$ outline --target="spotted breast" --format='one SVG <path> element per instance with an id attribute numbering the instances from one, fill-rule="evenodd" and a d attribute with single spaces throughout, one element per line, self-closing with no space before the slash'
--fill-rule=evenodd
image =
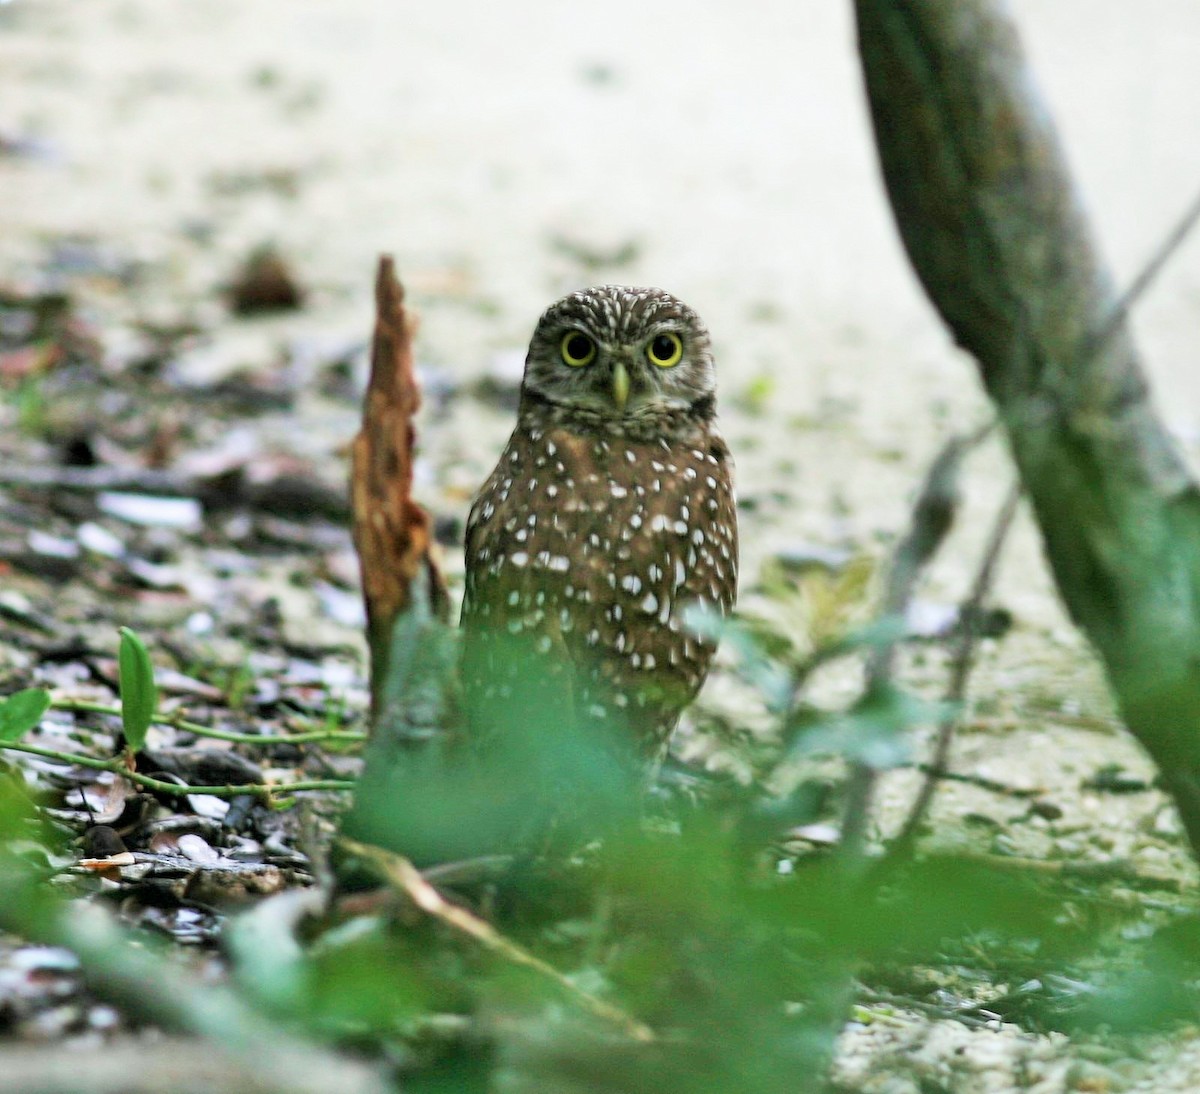
<path id="1" fill-rule="evenodd" d="M 736 515 L 729 452 L 716 426 L 711 354 L 707 333 L 691 309 L 663 291 L 606 286 L 571 295 L 548 309 L 531 342 L 516 427 L 496 468 L 478 493 L 468 521 L 464 610 L 464 678 L 472 720 L 485 732 L 491 706 L 509 696 L 520 679 L 531 674 L 579 720 L 621 725 L 641 759 L 660 757 L 684 707 L 694 699 L 710 668 L 715 644 L 687 624 L 690 609 L 726 615 L 735 603 L 738 557 Z"/>

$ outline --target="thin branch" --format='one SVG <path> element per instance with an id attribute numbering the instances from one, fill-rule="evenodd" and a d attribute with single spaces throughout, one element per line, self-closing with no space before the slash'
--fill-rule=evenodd
<path id="1" fill-rule="evenodd" d="M 940 781 L 952 781 L 976 787 L 995 794 L 1020 799 L 1039 797 L 1045 790 L 1039 787 L 1014 786 L 972 772 L 955 772 L 944 768 L 936 772 L 936 778 Z M 911 766 L 921 773 L 927 775 L 933 774 L 935 769 L 931 763 L 920 763 Z M 1025 728 L 1029 723 L 1013 721 L 1012 728 Z M 974 726 L 980 724 L 974 720 L 967 725 Z"/>
<path id="2" fill-rule="evenodd" d="M 971 1029 L 986 1029 L 995 1024 L 995 1020 L 989 1021 L 969 1013 L 976 1005 L 961 1006 L 948 1006 L 859 984 L 859 998 L 867 1001 L 855 1003 L 854 1010 L 856 1019 L 869 1023 L 883 1021 L 899 1029 L 913 1024 L 911 1019 L 899 1018 L 893 1015 L 882 1015 L 876 1010 L 872 1009 L 873 1005 L 883 1005 L 917 1012 L 927 1019 L 952 1020 Z"/>
<path id="3" fill-rule="evenodd" d="M 489 951 L 512 964 L 529 969 L 550 982 L 594 1017 L 617 1027 L 633 1041 L 648 1043 L 656 1040 L 653 1031 L 615 1006 L 580 988 L 560 971 L 502 935 L 490 924 L 461 907 L 446 900 L 407 858 L 342 836 L 338 842 L 347 851 L 360 858 L 393 888 L 402 893 L 419 909 L 458 933 L 468 936 Z"/>
<path id="4" fill-rule="evenodd" d="M 909 530 L 894 550 L 879 615 L 884 619 L 904 617 L 918 580 L 949 532 L 958 506 L 958 472 L 963 458 L 989 435 L 996 425 L 993 421 L 965 437 L 953 436 L 933 460 L 914 506 Z M 847 861 L 860 860 L 877 772 L 874 767 L 857 759 L 852 765 L 846 788 L 846 800 L 840 848 Z M 901 639 L 899 635 L 875 645 L 867 661 L 865 699 L 880 695 L 890 686 L 896 652 Z"/>
<path id="5" fill-rule="evenodd" d="M 956 436 L 947 441 L 931 465 L 914 506 L 909 531 L 894 549 L 880 612 L 883 618 L 903 618 L 913 595 L 917 581 L 950 530 L 958 507 L 958 472 L 964 457 L 990 435 L 997 423 L 992 421 L 964 437 Z M 876 645 L 868 662 L 866 675 L 868 693 L 890 682 L 895 655 L 901 636 Z"/>
<path id="6" fill-rule="evenodd" d="M 431 884 L 451 886 L 477 883 L 482 880 L 493 880 L 507 871 L 511 870 L 516 859 L 514 855 L 506 854 L 493 854 L 464 860 L 436 865 L 425 869 L 422 876 Z"/>
<path id="7" fill-rule="evenodd" d="M 281 735 L 268 735 L 241 733 L 219 730 L 185 719 L 181 716 L 158 712 L 152 719 L 153 724 L 168 726 L 200 736 L 230 742 L 266 747 L 271 745 L 328 742 L 362 743 L 368 738 L 365 733 L 354 731 L 315 731 Z M 51 709 L 67 712 L 104 714 L 120 717 L 121 711 L 120 707 L 84 700 L 56 699 L 51 702 Z"/>
<path id="8" fill-rule="evenodd" d="M 992 586 L 997 564 L 1020 502 L 1022 492 L 1019 482 L 1011 488 L 998 514 L 970 591 L 959 612 L 960 629 L 952 660 L 951 677 L 945 699 L 952 712 L 943 718 L 938 728 L 933 754 L 919 793 L 901 830 L 889 850 L 889 854 L 904 855 L 910 851 L 929 807 L 938 781 L 944 776 L 954 733 L 960 721 L 960 713 L 975 660 L 980 632 L 979 624 L 982 606 Z"/>
<path id="9" fill-rule="evenodd" d="M 1092 352 L 1098 352 L 1104 345 L 1125 323 L 1131 311 L 1195 228 L 1200 221 L 1200 192 L 1198 192 L 1176 225 L 1163 240 L 1113 307 L 1111 316 L 1092 340 Z"/>

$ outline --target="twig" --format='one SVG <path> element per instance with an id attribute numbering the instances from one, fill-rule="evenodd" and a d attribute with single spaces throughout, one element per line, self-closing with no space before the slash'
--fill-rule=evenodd
<path id="1" fill-rule="evenodd" d="M 963 861 L 1021 873 L 1033 873 L 1051 877 L 1074 877 L 1092 879 L 1104 879 L 1108 878 L 1131 879 L 1139 878 L 1136 868 L 1127 860 L 1115 860 L 1106 862 L 1053 860 L 1014 855 L 973 852 L 961 852 L 959 858 Z M 1177 880 L 1174 888 L 1179 889 Z"/>
<path id="2" fill-rule="evenodd" d="M 1032 876 L 1052 884 L 1076 882 L 1070 889 L 1070 902 L 1100 908 L 1166 912 L 1173 916 L 1191 919 L 1194 915 L 1193 886 L 1179 876 L 1143 872 L 1131 861 L 1120 859 L 1108 862 L 1036 859 L 1024 856 L 963 852 L 957 856 L 964 862 L 975 863 L 993 870 L 1011 872 L 1015 877 L 1028 879 Z M 1170 897 L 1148 895 L 1156 892 Z M 1186 899 L 1172 899 L 1186 894 Z"/>
<path id="3" fill-rule="evenodd" d="M 873 1003 L 914 1011 L 928 1019 L 953 1020 L 973 1029 L 985 1029 L 995 1025 L 995 1020 L 989 1021 L 978 1017 L 971 1011 L 977 1011 L 978 1005 L 973 1003 L 960 1006 L 949 1006 L 873 988 L 859 984 L 859 995 L 868 997 L 868 1002 L 855 1005 L 864 1012 L 863 1016 L 878 1021 L 877 1015 L 869 1009 Z M 890 1025 L 912 1025 L 911 1021 L 888 1016 Z"/>
<path id="4" fill-rule="evenodd" d="M 309 780 L 271 785 L 258 783 L 218 786 L 182 785 L 157 779 L 129 769 L 122 758 L 102 759 L 69 753 L 22 743 L 0 743 L 0 749 L 22 752 L 68 764 L 112 772 L 155 792 L 179 797 L 196 794 L 224 798 L 251 796 L 269 802 L 279 797 L 306 791 L 352 791 L 357 783 L 347 780 Z"/>
<path id="5" fill-rule="evenodd" d="M 362 743 L 368 738 L 365 733 L 354 731 L 315 731 L 281 735 L 261 735 L 219 730 L 187 720 L 181 716 L 159 712 L 152 719 L 153 724 L 170 726 L 199 736 L 231 742 L 267 747 L 272 745 L 320 742 L 339 742 Z M 105 714 L 120 717 L 121 711 L 119 707 L 84 700 L 56 699 L 51 702 L 51 709 L 69 712 Z"/>
<path id="6" fill-rule="evenodd" d="M 938 549 L 951 528 L 958 505 L 958 472 L 963 458 L 992 432 L 996 424 L 993 420 L 965 437 L 956 436 L 949 439 L 935 458 L 928 472 L 914 507 L 909 531 L 896 547 L 892 558 L 880 613 L 884 617 L 903 618 L 919 577 Z M 868 694 L 889 683 L 900 636 L 876 645 L 868 661 L 866 673 Z"/>
<path id="7" fill-rule="evenodd" d="M 975 716 L 965 723 L 966 728 L 994 732 L 1000 732 L 1028 726 L 1030 721 L 1070 726 L 1098 733 L 1112 735 L 1121 731 L 1124 727 L 1117 717 L 1109 716 L 1069 713 L 1061 710 L 1039 710 L 1035 708 L 1026 715 L 990 716 Z"/>
<path id="8" fill-rule="evenodd" d="M 1110 316 L 1090 342 L 1090 353 L 1097 353 L 1124 324 L 1131 310 L 1157 278 L 1164 267 L 1195 228 L 1200 219 L 1200 192 L 1198 192 L 1176 225 L 1163 240 L 1113 307 Z"/>
<path id="9" fill-rule="evenodd" d="M 495 854 L 430 866 L 421 871 L 423 877 L 430 885 L 448 887 L 477 884 L 483 881 L 493 881 L 512 869 L 517 857 L 510 854 Z M 393 908 L 404 896 L 391 889 L 380 889 L 370 891 L 339 894 L 336 904 L 336 911 L 340 921 L 360 916 L 378 914 L 383 908 Z"/>
<path id="10" fill-rule="evenodd" d="M 463 908 L 448 901 L 428 882 L 408 859 L 394 853 L 341 836 L 339 842 L 344 849 L 363 860 L 390 885 L 405 894 L 417 908 L 457 932 L 469 936 L 489 951 L 509 962 L 529 969 L 552 982 L 563 992 L 596 1018 L 618 1027 L 632 1040 L 648 1044 L 656 1039 L 653 1031 L 615 1006 L 580 988 L 554 967 L 503 936 L 491 925 Z"/>
<path id="11" fill-rule="evenodd" d="M 953 781 L 977 787 L 996 794 L 1020 799 L 1036 797 L 1045 792 L 1043 788 L 1012 786 L 976 773 L 951 771 L 944 768 L 937 770 L 931 762 L 912 765 L 924 775 L 934 775 L 940 781 Z M 1014 722 L 1014 728 L 1022 728 L 1021 724 Z"/>
<path id="12" fill-rule="evenodd" d="M 482 880 L 494 879 L 512 868 L 516 856 L 508 854 L 493 854 L 434 866 L 424 870 L 422 876 L 431 884 L 451 886 L 476 883 Z"/>
<path id="13" fill-rule="evenodd" d="M 889 851 L 900 856 L 911 851 L 918 830 L 928 810 L 938 781 L 945 772 L 950 748 L 974 662 L 979 636 L 979 619 L 982 605 L 990 590 L 999 558 L 1022 496 L 1020 483 L 1011 488 L 998 514 L 969 594 L 959 610 L 959 633 L 952 660 L 951 677 L 945 699 L 951 711 L 940 722 L 928 771 L 906 821 Z"/>
<path id="14" fill-rule="evenodd" d="M 909 530 L 894 551 L 880 612 L 882 618 L 903 618 L 919 577 L 949 532 L 958 504 L 957 479 L 963 457 L 986 438 L 996 424 L 991 422 L 965 437 L 952 437 L 944 446 L 931 465 L 915 505 Z M 877 772 L 873 766 L 857 758 L 852 764 L 846 788 L 846 800 L 840 847 L 847 862 L 860 860 Z M 883 694 L 890 685 L 897 647 L 901 638 L 897 635 L 876 645 L 868 658 L 864 699 L 868 701 Z"/>

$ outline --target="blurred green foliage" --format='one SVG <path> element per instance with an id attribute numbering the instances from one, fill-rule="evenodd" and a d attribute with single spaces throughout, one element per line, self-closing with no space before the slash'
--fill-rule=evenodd
<path id="1" fill-rule="evenodd" d="M 762 777 L 749 785 L 697 775 L 684 792 L 647 794 L 645 774 L 623 745 L 619 726 L 571 725 L 544 680 L 518 673 L 485 741 L 463 740 L 455 681 L 457 634 L 420 609 L 398 620 L 389 653 L 391 669 L 355 806 L 344 822 L 347 835 L 389 848 L 420 864 L 446 898 L 484 918 L 513 945 L 564 974 L 576 987 L 654 1030 L 649 1043 L 582 1006 L 553 978 L 490 949 L 397 896 L 356 907 L 371 871 L 342 856 L 342 901 L 321 918 L 287 919 L 279 897 L 232 923 L 227 949 L 241 999 L 288 1029 L 383 1060 L 406 1091 L 651 1094 L 793 1094 L 826 1090 L 836 1039 L 851 1015 L 870 1021 L 873 991 L 907 994 L 918 1010 L 967 1015 L 980 997 L 991 1012 L 1032 1029 L 1157 1028 L 1198 1016 L 1200 931 L 1185 910 L 1160 902 L 1156 911 L 1105 901 L 1103 884 L 951 855 L 849 854 L 837 847 L 799 851 L 790 832 L 828 816 L 827 798 L 802 779 L 777 777 L 784 767 L 818 751 L 885 767 L 904 760 L 909 730 L 943 712 L 892 683 L 831 713 L 807 700 L 807 683 L 818 668 L 837 658 L 861 658 L 898 635 L 894 621 L 865 621 L 866 570 L 851 575 L 779 576 L 778 613 L 722 625 L 740 677 L 758 692 L 778 727 Z M 0 773 L 0 926 L 21 931 L 59 902 L 46 884 L 48 835 L 19 775 Z M 955 1003 L 922 984 L 931 967 L 966 985 Z M 37 704 L 18 695 L 0 710 L 0 726 L 26 722 Z M 130 658 L 128 703 L 144 686 L 135 645 Z M 799 613 L 821 616 L 817 628 L 797 624 Z"/>
<path id="2" fill-rule="evenodd" d="M 45 391 L 44 374 L 34 373 L 22 379 L 17 385 L 12 397 L 17 413 L 17 427 L 20 432 L 33 438 L 44 438 L 47 432 L 49 423 L 49 405 Z"/>
<path id="3" fill-rule="evenodd" d="M 41 688 L 29 688 L 17 692 L 0 701 L 0 742 L 10 743 L 15 742 L 36 726 L 50 706 L 51 697 L 49 692 Z"/>
<path id="4" fill-rule="evenodd" d="M 810 783 L 775 776 L 808 754 L 836 755 L 880 769 L 907 761 L 910 729 L 941 720 L 947 710 L 889 682 L 837 711 L 820 710 L 806 699 L 806 685 L 818 668 L 838 658 L 859 658 L 900 636 L 898 621 L 864 619 L 870 568 L 856 562 L 841 573 L 778 574 L 772 614 L 725 623 L 698 616 L 691 625 L 710 632 L 719 626 L 742 679 L 755 689 L 778 723 L 772 762 L 752 786 L 715 781 L 695 795 L 646 804 L 641 784 L 601 729 L 572 725 L 538 680 L 515 677 L 513 694 L 494 711 L 496 731 L 472 750 L 395 748 L 363 785 L 347 831 L 433 866 L 510 852 L 508 869 L 457 887 L 451 896 L 487 914 L 500 930 L 656 1031 L 654 1044 L 633 1044 L 566 1005 L 553 989 L 451 937 L 439 941 L 466 962 L 452 972 L 464 995 L 437 1062 L 426 1056 L 408 1077 L 431 1076 L 485 1056 L 489 1063 L 466 1090 L 767 1093 L 826 1090 L 828 1067 L 855 995 L 897 970 L 984 962 L 987 989 L 1006 1017 L 1035 1029 L 1080 1028 L 1099 1022 L 1179 1020 L 1193 1015 L 1198 994 L 1147 967 L 1117 971 L 1132 944 L 1121 933 L 1131 919 L 1145 919 L 1135 905 L 1100 917 L 1088 913 L 1097 885 L 1004 868 L 966 856 L 876 853 L 856 860 L 840 850 L 786 853 L 787 831 L 818 819 L 824 801 Z M 410 665 L 412 636 L 398 640 L 392 657 Z M 431 990 L 427 960 L 407 966 Z"/>

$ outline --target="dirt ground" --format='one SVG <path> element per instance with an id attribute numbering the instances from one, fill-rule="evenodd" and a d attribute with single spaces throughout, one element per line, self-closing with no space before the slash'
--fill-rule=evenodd
<path id="1" fill-rule="evenodd" d="M 0 286 L 43 289 L 64 280 L 99 333 L 113 370 L 141 350 L 147 326 L 194 329 L 175 369 L 195 384 L 280 362 L 304 379 L 324 361 L 348 353 L 361 371 L 376 254 L 391 251 L 423 323 L 417 350 L 431 396 L 422 426 L 418 493 L 440 518 L 460 520 L 511 426 L 511 411 L 473 399 L 438 400 L 438 387 L 511 382 L 538 313 L 563 290 L 598 281 L 662 284 L 705 316 L 717 346 L 723 424 L 739 466 L 745 602 L 752 606 L 762 563 L 784 551 L 845 548 L 878 556 L 903 526 L 916 483 L 944 438 L 988 417 L 970 361 L 954 349 L 906 267 L 879 182 L 856 64 L 849 4 L 825 0 L 763 6 L 670 3 L 406 5 L 215 0 L 189 6 L 141 0 L 0 0 Z M 1196 882 L 1165 799 L 1153 790 L 1117 797 L 1081 790 L 1081 781 L 1108 764 L 1149 780 L 1149 765 L 1116 725 L 1095 663 L 1061 611 L 1026 518 L 1005 557 L 993 599 L 1013 613 L 1014 630 L 986 653 L 974 687 L 979 717 L 957 744 L 954 767 L 1053 798 L 1063 816 L 1016 828 L 1010 849 L 1029 856 L 1128 860 L 1145 871 Z M 1012 4 L 1118 283 L 1128 283 L 1200 187 L 1200 9 L 1185 0 L 1146 0 L 1134 16 L 1116 0 L 1021 0 Z M 1142 1057 L 1093 1063 L 1066 1039 L 901 1017 L 894 1025 L 851 1026 L 838 1073 L 849 1089 L 895 1094 L 919 1091 L 1198 1090 L 1200 1041 L 1183 1034 L 1147 1045 Z M 1189 241 L 1133 316 L 1160 408 L 1193 464 L 1200 453 L 1200 371 L 1191 359 L 1200 313 L 1200 240 Z M 921 596 L 933 611 L 961 596 L 1012 472 L 998 440 L 971 461 L 965 514 Z M 341 483 L 356 411 L 303 386 L 294 408 L 257 419 L 255 444 L 315 462 L 330 485 Z M 308 292 L 303 310 L 269 318 L 232 318 L 222 293 L 247 252 L 267 243 L 285 255 Z M 937 795 L 934 829 L 958 841 L 966 815 L 1007 821 L 1015 805 L 979 787 L 950 783 Z M 284 601 L 285 626 L 321 625 L 356 643 L 356 627 L 294 589 Z M 898 817 L 917 777 L 902 771 L 888 781 L 879 820 L 884 829 Z M 0 432 L 14 428 L 16 409 L 0 402 Z M 451 549 L 446 563 L 456 590 L 462 562 Z M 730 701 L 716 681 L 710 703 Z"/>

